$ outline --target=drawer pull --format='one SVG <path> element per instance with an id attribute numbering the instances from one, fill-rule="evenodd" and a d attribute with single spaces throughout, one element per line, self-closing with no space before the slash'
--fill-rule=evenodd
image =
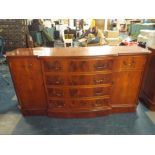
<path id="1" fill-rule="evenodd" d="M 97 100 L 93 105 L 94 107 L 98 107 L 103 105 L 103 101 L 101 101 Z"/>
<path id="2" fill-rule="evenodd" d="M 55 96 L 60 97 L 64 95 L 60 93 L 56 93 Z"/>
<path id="3" fill-rule="evenodd" d="M 62 84 L 64 82 L 60 81 L 55 81 L 55 84 Z"/>
<path id="4" fill-rule="evenodd" d="M 61 108 L 65 106 L 62 105 L 57 105 L 57 108 Z"/>
<path id="5" fill-rule="evenodd" d="M 103 92 L 95 92 L 95 95 L 99 96 L 104 95 Z"/>
<path id="6" fill-rule="evenodd" d="M 137 63 L 133 60 L 129 62 L 123 61 L 123 65 L 126 67 L 133 67 L 134 68 L 135 67 L 135 63 Z"/>
<path id="7" fill-rule="evenodd" d="M 28 68 L 31 68 L 33 65 L 32 64 L 28 64 Z"/>
<path id="8" fill-rule="evenodd" d="M 95 83 L 99 84 L 104 82 L 104 80 L 95 80 Z"/>
<path id="9" fill-rule="evenodd" d="M 56 102 L 51 103 L 53 104 L 53 107 L 58 108 L 62 108 L 66 105 L 62 102 L 60 101 Z"/>
<path id="10" fill-rule="evenodd" d="M 60 108 L 64 107 L 64 104 L 62 103 L 57 103 L 54 105 L 58 108 Z"/>
<path id="11" fill-rule="evenodd" d="M 96 100 L 94 104 L 93 102 L 93 105 L 94 107 L 107 106 L 109 105 L 109 100 L 105 99 L 107 100 Z"/>
<path id="12" fill-rule="evenodd" d="M 108 66 L 106 65 L 102 66 L 96 66 L 96 69 L 104 69 Z"/>
<path id="13" fill-rule="evenodd" d="M 61 70 L 61 67 L 55 67 L 54 70 Z"/>

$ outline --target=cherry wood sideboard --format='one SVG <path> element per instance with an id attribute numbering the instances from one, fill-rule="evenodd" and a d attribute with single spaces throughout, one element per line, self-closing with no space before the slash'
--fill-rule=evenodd
<path id="1" fill-rule="evenodd" d="M 145 73 L 144 71 L 144 76 L 142 84 L 142 87 L 140 95 L 140 101 L 150 109 L 150 110 L 155 111 L 155 46 L 154 47 L 148 49 L 150 49 L 152 53 L 148 56 L 148 60 L 146 66 Z"/>
<path id="2" fill-rule="evenodd" d="M 46 115 L 56 117 L 63 117 L 68 118 L 77 117 L 90 117 L 101 116 L 107 114 L 121 112 L 130 112 L 135 111 L 138 103 L 138 98 L 141 86 L 141 82 L 143 77 L 143 73 L 148 55 L 151 51 L 135 46 L 130 46 L 126 47 L 122 46 L 104 46 L 102 47 L 59 48 L 25 48 L 15 50 L 7 53 L 7 58 L 15 89 L 18 99 L 21 111 L 23 115 Z"/>

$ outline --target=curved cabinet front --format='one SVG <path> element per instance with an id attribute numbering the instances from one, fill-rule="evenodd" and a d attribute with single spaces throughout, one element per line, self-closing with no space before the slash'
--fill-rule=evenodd
<path id="1" fill-rule="evenodd" d="M 111 109 L 111 91 L 113 83 L 113 77 L 112 73 L 113 71 L 114 57 L 106 56 L 101 56 L 99 57 L 87 57 L 83 58 L 79 57 L 73 58 L 72 57 L 62 58 L 61 57 L 57 58 L 48 57 L 41 58 L 41 61 L 44 79 L 45 86 L 47 94 L 48 112 L 48 116 L 65 117 L 90 117 L 100 115 L 108 114 Z"/>

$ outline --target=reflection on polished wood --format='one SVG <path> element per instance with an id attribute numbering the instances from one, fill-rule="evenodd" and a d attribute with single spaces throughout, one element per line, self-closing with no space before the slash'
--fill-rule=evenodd
<path id="1" fill-rule="evenodd" d="M 56 117 L 90 117 L 101 116 L 107 114 L 119 112 L 130 112 L 135 111 L 138 103 L 138 97 L 141 85 L 141 82 L 146 61 L 150 51 L 136 46 L 123 47 L 117 46 L 112 47 L 108 46 L 104 46 L 102 47 L 58 48 L 25 48 L 15 50 L 7 53 L 7 58 L 17 96 L 20 104 L 21 112 L 25 115 L 46 115 Z"/>
<path id="2" fill-rule="evenodd" d="M 101 46 L 97 46 L 93 47 L 82 47 L 74 48 L 76 47 L 62 48 L 46 48 L 42 47 L 34 48 L 20 48 L 6 54 L 9 56 L 32 56 L 36 55 L 39 56 L 96 56 L 111 55 L 115 56 L 120 55 L 143 54 L 147 54 L 149 51 L 145 49 L 141 48 L 137 46 Z"/>

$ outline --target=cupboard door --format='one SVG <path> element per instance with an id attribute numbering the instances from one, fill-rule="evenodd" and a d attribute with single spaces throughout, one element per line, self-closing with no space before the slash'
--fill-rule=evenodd
<path id="1" fill-rule="evenodd" d="M 31 109 L 33 110 L 38 109 L 45 109 L 46 107 L 46 103 L 45 92 L 44 87 L 42 74 L 40 61 L 35 57 L 27 57 L 29 58 L 24 57 L 21 57 L 17 58 L 10 58 L 9 60 L 9 64 L 12 75 L 13 80 L 18 98 L 22 109 Z"/>
<path id="2" fill-rule="evenodd" d="M 112 96 L 112 104 L 115 105 L 128 105 L 130 106 L 135 105 L 137 104 L 137 100 L 140 87 L 141 79 L 142 75 L 142 71 L 126 71 L 122 72 L 116 72 L 114 75 L 114 82 Z"/>

